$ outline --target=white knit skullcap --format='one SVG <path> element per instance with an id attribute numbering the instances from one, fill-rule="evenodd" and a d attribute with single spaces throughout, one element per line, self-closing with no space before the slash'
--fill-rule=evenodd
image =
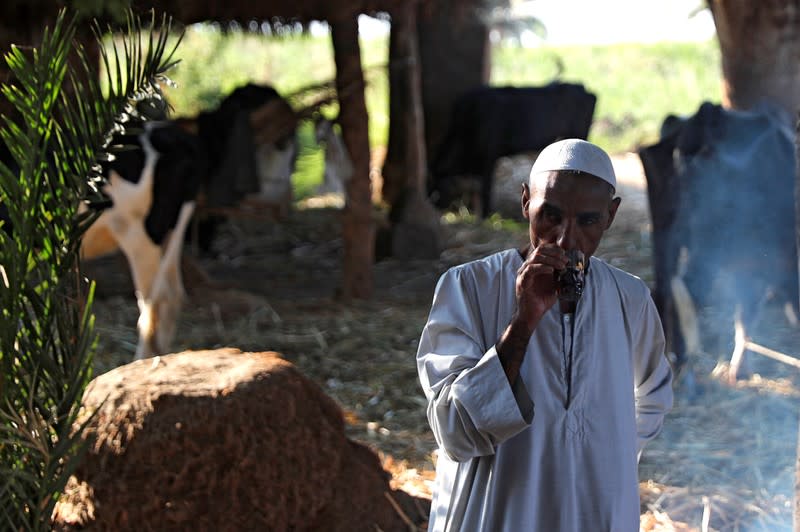
<path id="1" fill-rule="evenodd" d="M 616 189 L 616 179 L 614 169 L 610 158 L 604 150 L 596 145 L 581 139 L 565 139 L 551 144 L 542 150 L 534 163 L 530 175 L 531 182 L 536 174 L 553 171 L 566 170 L 585 172 L 604 180 Z"/>

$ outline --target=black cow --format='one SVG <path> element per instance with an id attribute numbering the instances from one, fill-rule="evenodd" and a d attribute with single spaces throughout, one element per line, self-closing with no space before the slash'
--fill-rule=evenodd
<path id="1" fill-rule="evenodd" d="M 248 194 L 263 195 L 270 181 L 278 181 L 289 187 L 296 149 L 295 132 L 296 118 L 287 103 L 270 87 L 247 86 L 232 93 L 216 110 L 203 114 L 193 123 L 189 120 L 148 122 L 136 134 L 116 139 L 117 143 L 139 146 L 137 150 L 123 151 L 105 168 L 109 182 L 102 189 L 113 203 L 88 230 L 82 243 L 82 253 L 85 258 L 97 257 L 120 248 L 130 264 L 140 311 L 138 323 L 139 337 L 136 359 L 166 352 L 173 336 L 184 293 L 180 270 L 182 244 L 199 195 L 210 205 L 232 205 Z"/>
<path id="2" fill-rule="evenodd" d="M 447 134 L 435 155 L 430 169 L 431 177 L 429 189 L 436 207 L 447 208 L 457 199 L 465 181 L 474 183 L 480 194 L 481 215 L 485 217 L 492 211 L 491 199 L 492 177 L 495 164 L 500 157 L 540 150 L 554 141 L 566 138 L 587 138 L 592 121 L 597 97 L 578 84 L 552 83 L 541 87 L 482 87 L 466 92 L 454 104 Z"/>
<path id="3" fill-rule="evenodd" d="M 291 198 L 291 176 L 295 168 L 299 148 L 297 137 L 297 117 L 290 105 L 270 86 L 248 84 L 236 89 L 213 110 L 201 113 L 195 118 L 178 120 L 179 125 L 197 136 L 208 160 L 202 197 L 202 205 L 210 210 L 234 206 L 244 197 L 277 209 L 282 216 L 286 214 Z M 209 251 L 217 225 L 225 219 L 221 215 L 205 214 L 199 218 L 197 235 L 200 248 L 204 251 Z"/>
<path id="4" fill-rule="evenodd" d="M 773 292 L 781 301 L 795 303 L 798 291 L 794 201 L 795 157 L 794 134 L 790 119 L 783 111 L 767 104 L 747 112 L 727 110 L 706 101 L 689 119 L 668 116 L 663 123 L 660 142 L 640 148 L 639 153 L 646 174 L 653 229 L 653 257 L 656 286 L 654 296 L 679 367 L 686 361 L 686 352 L 701 350 L 696 308 L 715 307 L 729 320 L 737 308 L 744 328 L 752 327 L 767 295 Z"/>
<path id="5" fill-rule="evenodd" d="M 293 170 L 298 148 L 296 134 L 297 118 L 289 104 L 270 86 L 248 84 L 234 90 L 215 110 L 201 113 L 196 119 L 196 132 L 207 152 L 210 162 L 206 202 L 211 207 L 234 205 L 244 194 L 259 194 L 270 196 L 273 192 L 272 188 L 276 186 L 283 191 L 289 187 L 289 178 Z"/>

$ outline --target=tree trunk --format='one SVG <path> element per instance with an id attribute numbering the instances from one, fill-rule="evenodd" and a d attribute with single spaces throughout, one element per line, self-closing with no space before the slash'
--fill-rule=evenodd
<path id="1" fill-rule="evenodd" d="M 456 98 L 469 89 L 488 83 L 490 70 L 489 57 L 489 29 L 477 9 L 484 4 L 481 0 L 432 0 L 422 5 L 418 18 L 418 34 L 421 65 L 422 95 L 425 120 L 425 134 L 426 150 L 429 159 L 433 159 L 449 125 L 452 106 Z"/>
<path id="2" fill-rule="evenodd" d="M 427 259 L 438 258 L 441 251 L 439 216 L 428 200 L 426 192 L 427 162 L 424 138 L 424 128 L 416 21 L 416 2 L 408 2 L 393 12 L 390 48 L 392 52 L 391 75 L 394 79 L 391 89 L 392 113 L 390 123 L 394 125 L 394 139 L 390 139 L 391 158 L 387 155 L 396 173 L 392 182 L 390 219 L 391 255 L 397 258 L 408 258 Z"/>
<path id="3" fill-rule="evenodd" d="M 341 296 L 345 301 L 355 298 L 365 299 L 371 297 L 373 289 L 372 267 L 374 256 L 374 225 L 372 217 L 371 191 L 369 174 L 370 152 L 368 133 L 368 118 L 364 94 L 364 82 L 359 44 L 357 14 L 349 17 L 330 21 L 336 68 L 336 85 L 340 106 L 339 121 L 353 167 L 353 174 L 347 184 L 346 203 L 342 217 L 342 226 L 344 250 Z"/>
<path id="4" fill-rule="evenodd" d="M 416 53 L 419 57 L 423 113 L 425 117 L 424 131 L 426 172 L 428 160 L 433 157 L 449 126 L 451 109 L 455 98 L 465 90 L 488 82 L 488 29 L 479 16 L 475 1 L 457 2 L 450 0 L 433 0 L 419 5 L 416 9 L 415 25 Z M 408 108 L 406 104 L 408 80 L 408 45 L 403 43 L 405 30 L 399 13 L 392 13 L 392 30 L 390 34 L 389 61 L 390 112 L 389 139 L 386 158 L 382 172 L 383 180 L 382 198 L 390 205 L 395 205 L 404 187 L 408 171 L 404 149 L 406 136 L 404 114 Z M 470 35 L 471 39 L 464 39 L 462 35 Z"/>
<path id="5" fill-rule="evenodd" d="M 800 0 L 769 0 L 754 2 L 747 0 L 707 0 L 713 16 L 722 55 L 723 83 L 723 106 L 735 109 L 747 109 L 763 100 L 771 100 L 782 106 L 794 116 L 800 105 Z"/>
<path id="6" fill-rule="evenodd" d="M 425 190 L 426 168 L 426 151 L 424 143 L 424 124 L 421 93 L 421 86 L 416 25 L 416 2 L 409 2 L 398 10 L 396 14 L 392 41 L 394 45 L 395 57 L 399 62 L 391 67 L 394 72 L 396 92 L 391 96 L 400 102 L 400 107 L 394 106 L 396 114 L 390 117 L 390 122 L 397 122 L 402 133 L 398 142 L 395 143 L 406 162 L 405 174 L 402 180 L 404 187 L 421 191 Z"/>
<path id="7" fill-rule="evenodd" d="M 410 57 L 404 57 L 402 49 L 402 23 L 400 13 L 391 13 L 392 19 L 389 40 L 388 78 L 389 84 L 389 131 L 386 155 L 382 170 L 382 180 L 381 199 L 390 206 L 395 205 L 406 183 L 408 172 L 408 162 L 405 139 L 407 135 L 406 129 L 407 125 L 403 118 L 408 105 L 408 93 L 405 89 L 407 85 L 408 66 L 405 62 Z"/>

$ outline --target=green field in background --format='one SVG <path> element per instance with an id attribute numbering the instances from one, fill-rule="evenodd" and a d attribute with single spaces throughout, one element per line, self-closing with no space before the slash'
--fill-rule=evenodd
<path id="1" fill-rule="evenodd" d="M 637 145 L 656 141 L 663 118 L 668 114 L 693 114 L 703 101 L 719 102 L 721 94 L 721 72 L 719 48 L 715 40 L 698 43 L 674 43 L 522 48 L 508 45 L 496 45 L 492 50 L 491 85 L 542 85 L 554 80 L 582 83 L 599 97 L 589 138 L 614 153 L 634 150 Z M 298 34 L 278 38 L 243 32 L 223 32 L 211 25 L 196 25 L 188 28 L 178 52 L 181 62 L 169 75 L 178 85 L 166 91 L 176 116 L 190 116 L 217 105 L 224 95 L 248 81 L 272 84 L 281 94 L 291 95 L 304 88 L 333 80 L 335 71 L 330 38 Z M 388 102 L 386 64 L 388 52 L 388 38 L 362 40 L 362 60 L 368 85 L 366 92 L 371 145 L 384 146 L 388 135 Z M 310 194 L 321 179 L 322 159 L 316 149 L 310 124 L 304 124 L 300 133 L 302 148 L 298 171 L 294 178 L 296 197 L 301 198 Z M 336 116 L 336 105 L 330 105 L 322 109 L 327 116 Z M 295 107 L 305 105 L 300 99 L 292 102 Z"/>
<path id="2" fill-rule="evenodd" d="M 620 44 L 600 46 L 545 47 L 527 49 L 503 47 L 493 49 L 492 85 L 542 85 L 557 78 L 563 81 L 582 83 L 599 98 L 589 139 L 614 152 L 634 150 L 638 144 L 656 142 L 661 123 L 667 114 L 693 114 L 704 100 L 719 103 L 721 96 L 721 68 L 719 47 L 715 40 L 699 43 Z"/>

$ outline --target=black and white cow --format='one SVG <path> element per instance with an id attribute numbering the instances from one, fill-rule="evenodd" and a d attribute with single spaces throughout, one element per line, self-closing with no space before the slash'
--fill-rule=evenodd
<path id="1" fill-rule="evenodd" d="M 249 194 L 266 200 L 276 182 L 289 189 L 297 149 L 295 137 L 296 119 L 290 107 L 272 88 L 249 85 L 233 92 L 216 110 L 202 114 L 194 121 L 185 120 L 147 123 L 140 134 L 119 141 L 140 148 L 122 152 L 106 166 L 108 181 L 103 190 L 113 203 L 90 228 L 83 239 L 82 252 L 84 258 L 92 258 L 121 249 L 130 264 L 139 308 L 137 359 L 166 352 L 173 338 L 184 294 L 180 265 L 185 234 L 199 199 L 210 205 L 231 206 Z"/>
<path id="2" fill-rule="evenodd" d="M 585 89 L 582 84 L 554 83 L 539 87 L 481 87 L 467 92 L 458 98 L 453 107 L 448 131 L 431 162 L 429 187 L 435 206 L 446 209 L 461 195 L 461 191 L 468 187 L 478 191 L 481 213 L 485 218 L 492 210 L 491 200 L 492 178 L 495 164 L 500 157 L 541 150 L 551 142 L 565 138 L 587 138 L 592 121 L 597 97 Z"/>
<path id="3" fill-rule="evenodd" d="M 727 110 L 718 105 L 703 103 L 695 114 L 687 118 L 669 116 L 664 121 L 659 143 L 638 149 L 646 175 L 653 230 L 653 257 L 656 286 L 654 297 L 679 367 L 687 360 L 685 355 L 703 350 L 698 318 L 701 308 L 715 308 L 719 316 L 724 318 L 723 330 L 728 329 L 731 318 L 738 321 L 737 335 L 753 328 L 770 294 L 786 305 L 787 317 L 792 320 L 798 292 L 794 202 L 795 158 L 794 133 L 790 117 L 776 107 L 766 104 L 748 111 Z"/>
<path id="4" fill-rule="evenodd" d="M 128 145 L 136 145 L 140 149 L 122 152 L 106 168 L 107 183 L 102 190 L 111 200 L 112 206 L 104 211 L 83 237 L 81 250 L 82 258 L 89 260 L 121 249 L 130 267 L 139 309 L 137 359 L 165 352 L 173 337 L 184 295 L 180 266 L 183 237 L 193 214 L 205 167 L 204 154 L 196 138 L 170 123 L 145 123 L 143 133 L 134 137 L 117 139 Z"/>

